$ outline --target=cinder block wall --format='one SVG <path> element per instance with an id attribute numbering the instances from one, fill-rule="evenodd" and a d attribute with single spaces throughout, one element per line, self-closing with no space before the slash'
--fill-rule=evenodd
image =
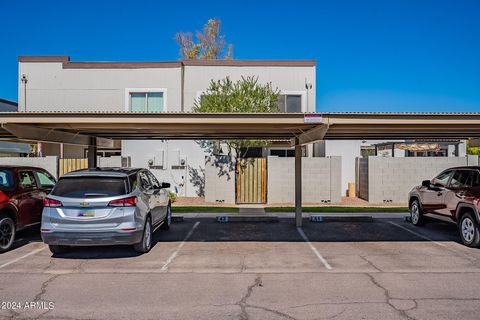
<path id="1" fill-rule="evenodd" d="M 42 168 L 46 170 L 56 178 L 58 178 L 58 156 L 47 156 L 45 157 L 0 157 L 0 165 L 30 166 L 34 167 L 38 167 Z M 129 159 L 119 156 L 114 156 L 110 157 L 98 157 L 98 163 L 100 167 L 122 167 L 124 161 Z"/>
<path id="2" fill-rule="evenodd" d="M 122 167 L 122 157 L 120 156 L 113 156 L 111 157 L 98 157 L 98 163 L 99 167 Z"/>
<path id="3" fill-rule="evenodd" d="M 56 178 L 57 178 L 57 169 L 58 161 L 56 156 L 49 156 L 45 157 L 0 157 L 0 165 L 28 166 L 44 168 L 46 170 Z"/>
<path id="4" fill-rule="evenodd" d="M 216 202 L 228 204 L 235 204 L 235 173 L 234 166 L 230 166 L 228 157 L 207 157 L 205 159 L 205 202 Z"/>
<path id="5" fill-rule="evenodd" d="M 341 157 L 333 157 L 317 158 L 302 158 L 302 199 L 303 203 L 311 203 L 330 202 L 335 203 L 341 201 Z M 267 199 L 269 204 L 293 204 L 295 187 L 294 183 L 295 173 L 294 164 L 295 158 L 287 158 L 269 157 L 267 161 L 267 187 Z"/>
<path id="6" fill-rule="evenodd" d="M 420 184 L 424 180 L 431 179 L 445 169 L 451 167 L 468 165 L 467 157 L 431 157 L 427 158 L 421 157 L 393 158 L 389 157 L 369 157 L 367 162 L 368 164 L 368 171 L 362 170 L 364 180 L 365 178 L 365 171 L 368 176 L 368 193 L 365 199 L 372 203 L 387 203 L 406 204 L 408 201 L 408 194 L 412 187 Z M 475 165 L 475 161 L 471 160 L 470 165 Z M 362 180 L 361 176 L 358 180 Z"/>

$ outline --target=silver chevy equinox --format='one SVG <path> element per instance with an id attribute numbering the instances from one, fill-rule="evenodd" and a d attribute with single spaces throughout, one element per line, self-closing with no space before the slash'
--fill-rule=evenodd
<path id="1" fill-rule="evenodd" d="M 63 252 L 70 246 L 123 245 L 133 245 L 138 252 L 145 253 L 151 249 L 153 232 L 159 227 L 163 229 L 169 229 L 171 222 L 171 207 L 168 189 L 171 185 L 167 183 L 160 184 L 153 174 L 145 169 L 113 168 L 96 168 L 71 172 L 61 177 L 49 195 L 45 198 L 41 226 L 41 235 L 43 240 L 54 254 Z"/>

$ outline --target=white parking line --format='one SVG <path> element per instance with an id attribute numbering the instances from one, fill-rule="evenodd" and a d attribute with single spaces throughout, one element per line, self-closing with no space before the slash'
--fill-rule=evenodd
<path id="1" fill-rule="evenodd" d="M 201 222 L 197 221 L 190 230 L 184 239 L 178 246 L 176 249 L 171 255 L 163 266 L 162 265 L 161 271 L 167 271 L 170 264 L 171 264 L 178 254 L 178 253 L 185 244 L 185 243 L 191 236 L 200 223 Z"/>
<path id="2" fill-rule="evenodd" d="M 21 260 L 37 253 L 47 248 L 46 245 L 45 247 L 34 250 L 20 257 L 10 261 L 1 265 L 0 264 L 0 269 L 10 265 L 17 262 Z"/>
<path id="3" fill-rule="evenodd" d="M 437 245 L 443 247 L 447 247 L 445 244 L 435 241 L 428 237 L 416 232 L 409 229 L 401 225 L 391 221 L 389 221 L 387 222 L 410 233 L 425 240 L 432 242 Z"/>
<path id="4" fill-rule="evenodd" d="M 332 268 L 328 262 L 326 260 L 320 253 L 312 244 L 304 232 L 301 228 L 297 228 L 297 230 L 304 240 L 309 246 L 310 248 L 315 254 L 325 267 L 326 269 L 331 270 Z"/>

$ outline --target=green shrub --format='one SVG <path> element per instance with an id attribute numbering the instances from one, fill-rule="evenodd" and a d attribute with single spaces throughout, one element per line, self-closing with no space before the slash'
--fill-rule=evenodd
<path id="1" fill-rule="evenodd" d="M 175 192 L 174 194 L 174 192 L 169 190 L 170 203 L 171 201 L 172 205 L 176 200 L 177 196 Z"/>

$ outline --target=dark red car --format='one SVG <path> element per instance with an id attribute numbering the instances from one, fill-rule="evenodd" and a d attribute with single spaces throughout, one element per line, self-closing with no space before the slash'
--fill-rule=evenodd
<path id="1" fill-rule="evenodd" d="M 450 221 L 456 223 L 459 229 L 460 236 L 464 244 L 471 247 L 480 247 L 480 167 L 476 166 L 469 167 L 458 167 L 445 170 L 431 180 L 424 180 L 421 185 L 413 188 L 409 195 L 409 199 L 411 218 L 411 222 L 415 225 L 423 225 L 426 217 L 430 217 Z"/>
<path id="2" fill-rule="evenodd" d="M 5 166 L 0 166 L 0 252 L 6 252 L 12 245 L 17 231 L 27 227 L 36 225 L 40 223 L 43 207 L 43 200 L 47 194 L 51 191 L 55 184 L 55 180 L 53 176 L 45 170 L 41 168 L 31 167 Z"/>

